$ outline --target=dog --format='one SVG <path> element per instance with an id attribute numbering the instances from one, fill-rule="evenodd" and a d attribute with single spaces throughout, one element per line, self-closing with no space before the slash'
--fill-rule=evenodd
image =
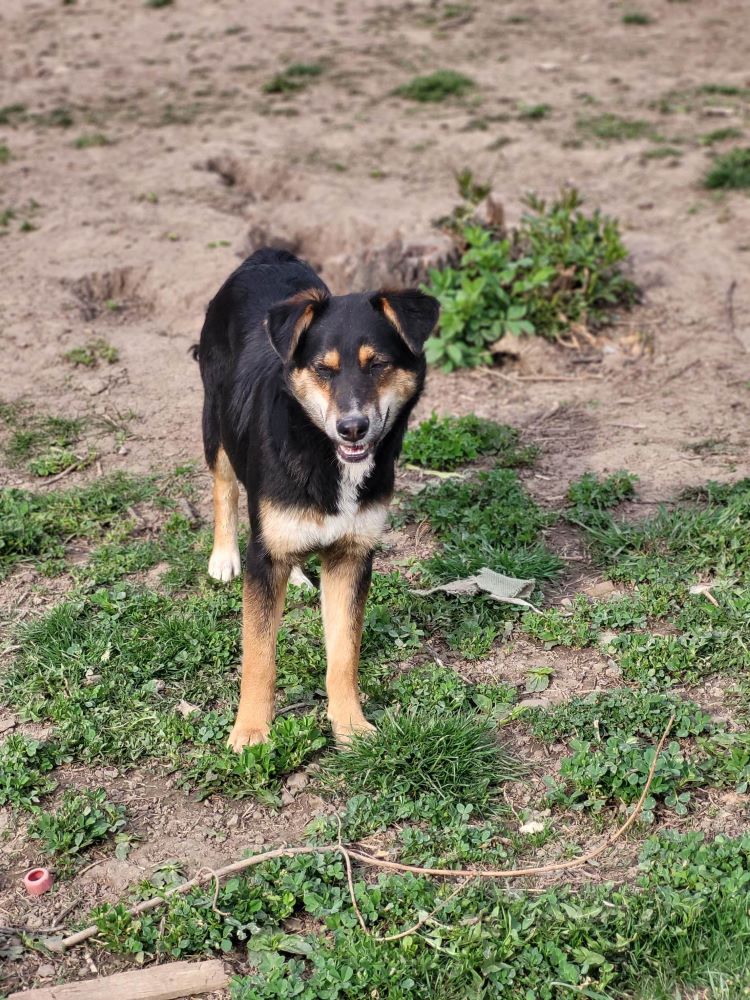
<path id="1" fill-rule="evenodd" d="M 410 414 L 423 390 L 426 368 L 423 346 L 438 321 L 439 303 L 419 290 L 390 290 L 335 296 L 309 265 L 287 251 L 262 247 L 245 260 L 210 301 L 196 351 L 204 390 L 202 426 L 206 461 L 213 474 L 214 541 L 207 571 L 214 579 L 227 582 L 240 574 L 241 564 L 237 539 L 239 482 L 246 488 L 250 527 L 243 587 L 243 649 L 239 707 L 227 744 L 236 751 L 267 740 L 274 713 L 276 639 L 291 570 L 315 552 L 321 559 L 321 600 L 327 663 L 328 715 L 336 741 L 345 746 L 353 735 L 374 730 L 362 712 L 358 684 L 359 651 L 374 550 L 384 528 L 395 479 L 395 467 Z"/>

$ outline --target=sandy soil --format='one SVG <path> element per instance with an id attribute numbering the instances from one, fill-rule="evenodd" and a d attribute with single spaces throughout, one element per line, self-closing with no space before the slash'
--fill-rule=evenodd
<path id="1" fill-rule="evenodd" d="M 750 473 L 748 442 L 750 391 L 750 198 L 740 193 L 716 198 L 699 187 L 710 154 L 697 137 L 721 125 L 750 129 L 749 104 L 697 92 L 705 84 L 750 86 L 750 16 L 743 0 L 651 2 L 652 25 L 624 25 L 622 3 L 588 0 L 449 3 L 322 0 L 317 4 L 182 0 L 158 10 L 135 0 L 4 0 L 0 14 L 2 104 L 26 107 L 6 114 L 0 136 L 12 156 L 0 169 L 2 205 L 16 213 L 0 231 L 2 256 L 0 400 L 29 399 L 43 411 L 79 415 L 133 413 L 133 439 L 102 454 L 100 470 L 166 468 L 201 457 L 199 372 L 188 356 L 208 300 L 239 259 L 263 240 L 290 245 L 317 265 L 336 292 L 403 280 L 446 249 L 432 222 L 456 203 L 454 173 L 466 166 L 492 183 L 512 223 L 528 190 L 552 197 L 564 183 L 577 185 L 589 204 L 619 218 L 645 302 L 583 353 L 552 346 L 519 345 L 520 359 L 498 371 L 432 375 L 420 411 L 474 412 L 521 426 L 544 450 L 529 486 L 546 501 L 560 500 L 569 479 L 586 470 L 630 469 L 640 475 L 643 501 L 667 498 L 686 485 Z M 190 865 L 231 859 L 256 836 L 273 838 L 277 819 L 260 808 L 235 810 L 237 823 L 175 793 L 166 778 L 138 773 L 110 778 L 142 805 L 140 844 L 126 864 L 107 861 L 82 877 L 82 900 L 113 899 L 151 863 L 177 853 Z M 649 121 L 670 142 L 682 140 L 680 158 L 648 159 L 649 138 L 605 144 L 581 136 L 576 119 L 606 112 Z M 464 71 L 479 84 L 469 99 L 417 106 L 392 96 L 392 87 L 437 67 Z M 27 859 L 12 834 L 3 847 L 12 869 L 0 877 L 0 921 L 48 924 L 66 901 L 22 900 L 14 887 Z M 273 75 L 292 62 L 322 62 L 327 69 L 304 90 L 288 95 L 267 95 L 261 88 Z M 100 335 L 119 349 L 119 362 L 88 371 L 63 363 L 63 353 Z M 572 660 L 561 695 L 593 686 L 607 665 L 589 651 Z M 11 616 L 27 613 L 28 584 L 15 577 L 3 592 Z M 292 840 L 320 801 L 289 806 L 284 835 Z M 487 665 L 489 676 L 513 680 L 520 667 L 499 653 Z M 66 976 L 91 975 L 91 960 L 81 952 L 66 962 Z M 544 121 L 519 120 L 518 105 L 550 104 Z M 37 983 L 41 956 L 18 967 L 16 982 Z M 103 133 L 110 144 L 76 149 L 77 137 Z M 51 124 L 50 113 L 64 107 L 73 123 L 66 128 Z M 24 472 L 4 468 L 1 482 L 25 485 Z"/>

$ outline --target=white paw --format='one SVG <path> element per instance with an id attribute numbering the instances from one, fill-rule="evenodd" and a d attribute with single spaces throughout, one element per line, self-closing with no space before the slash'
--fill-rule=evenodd
<path id="1" fill-rule="evenodd" d="M 300 566 L 295 565 L 291 571 L 289 579 L 290 584 L 310 590 L 315 590 L 315 586 L 302 570 Z"/>
<path id="2" fill-rule="evenodd" d="M 208 573 L 214 579 L 223 582 L 228 582 L 240 575 L 241 569 L 241 563 L 239 549 L 235 548 L 230 550 L 218 549 L 214 549 L 211 555 L 208 566 Z"/>

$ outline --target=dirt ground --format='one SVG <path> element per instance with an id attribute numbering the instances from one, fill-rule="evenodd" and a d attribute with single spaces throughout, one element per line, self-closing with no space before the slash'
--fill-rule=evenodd
<path id="1" fill-rule="evenodd" d="M 595 206 L 620 220 L 644 302 L 601 338 L 579 350 L 531 342 L 518 344 L 518 359 L 497 370 L 431 375 L 419 412 L 475 413 L 519 426 L 543 451 L 529 486 L 552 503 L 581 471 L 627 469 L 640 475 L 642 502 L 666 499 L 688 485 L 750 474 L 750 199 L 743 192 L 717 198 L 699 186 L 711 153 L 697 139 L 718 126 L 750 127 L 750 106 L 722 97 L 692 98 L 704 84 L 750 86 L 750 17 L 745 0 L 649 0 L 650 25 L 623 24 L 623 4 L 606 0 L 414 2 L 180 0 L 156 10 L 137 0 L 4 0 L 0 14 L 2 104 L 26 107 L 0 117 L 0 137 L 11 157 L 0 169 L 1 207 L 16 213 L 0 231 L 2 263 L 0 400 L 28 399 L 41 410 L 72 416 L 134 414 L 131 439 L 101 457 L 99 467 L 67 478 L 68 484 L 107 471 L 165 469 L 200 457 L 200 377 L 187 349 L 196 340 L 207 301 L 245 253 L 266 240 L 289 246 L 315 263 L 336 292 L 403 280 L 414 263 L 438 259 L 446 243 L 432 223 L 456 203 L 455 172 L 467 167 L 492 185 L 512 224 L 529 189 L 547 198 L 571 183 Z M 260 807 L 192 803 L 159 775 L 87 775 L 119 789 L 143 838 L 126 862 L 103 861 L 76 881 L 84 904 L 115 899 L 151 865 L 178 855 L 189 868 L 235 859 L 243 849 L 278 839 L 278 817 Z M 70 900 L 28 902 L 16 887 L 28 859 L 12 829 L 0 849 L 12 867 L 0 877 L 0 921 L 45 927 Z M 575 127 L 579 117 L 607 112 L 649 121 L 682 155 L 649 159 L 652 139 L 598 142 Z M 468 98 L 423 106 L 392 96 L 394 86 L 441 67 L 468 73 L 478 85 Z M 278 96 L 262 92 L 273 75 L 294 62 L 322 63 L 326 70 L 303 90 Z M 102 335 L 120 352 L 117 364 L 86 370 L 63 363 L 63 353 Z M 2 588 L 9 621 L 38 611 L 28 593 L 34 582 L 17 573 Z M 284 837 L 292 842 L 322 801 L 302 791 L 284 811 Z M 589 688 L 603 664 L 588 663 L 560 696 Z M 41 984 L 42 954 L 18 968 L 17 984 Z M 91 975 L 93 959 L 81 950 L 65 964 L 69 977 Z M 494 679 L 513 679 L 514 666 L 498 654 L 487 666 Z M 552 109 L 542 121 L 519 118 L 519 106 L 545 103 Z M 23 470 L 0 471 L 3 485 L 32 485 Z M 76 138 L 104 134 L 109 144 L 76 148 Z M 73 121 L 67 128 L 52 124 L 51 112 L 62 107 Z"/>

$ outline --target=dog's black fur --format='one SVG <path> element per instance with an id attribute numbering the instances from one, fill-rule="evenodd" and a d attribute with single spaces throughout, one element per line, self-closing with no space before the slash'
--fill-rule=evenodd
<path id="1" fill-rule="evenodd" d="M 395 467 L 409 416 L 423 389 L 426 368 L 422 347 L 438 319 L 438 302 L 418 291 L 385 291 L 335 297 L 309 265 L 286 251 L 264 248 L 254 253 L 229 278 L 209 305 L 197 352 L 204 387 L 203 432 L 206 461 L 213 471 L 221 466 L 223 450 L 247 493 L 251 533 L 246 562 L 246 591 L 249 582 L 257 605 L 249 613 L 269 617 L 280 565 L 300 560 L 318 547 L 280 554 L 264 527 L 263 510 L 270 507 L 294 518 L 336 518 L 340 511 L 343 478 L 364 461 L 355 489 L 358 511 L 389 502 L 393 490 Z M 372 552 L 345 537 L 328 544 L 329 554 L 343 545 L 345 557 L 359 560 L 356 589 L 366 594 Z"/>

